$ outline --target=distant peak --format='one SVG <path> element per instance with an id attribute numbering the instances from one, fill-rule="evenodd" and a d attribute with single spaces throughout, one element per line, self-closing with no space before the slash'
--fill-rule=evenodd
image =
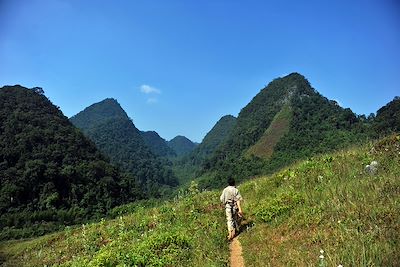
<path id="1" fill-rule="evenodd" d="M 223 120 L 230 119 L 236 119 L 236 117 L 232 115 L 228 114 L 230 115 L 226 115 L 220 118 L 222 119 L 220 120 L 225 119 Z"/>
<path id="2" fill-rule="evenodd" d="M 183 139 L 188 140 L 190 141 L 191 140 L 186 137 L 181 135 L 177 135 L 177 136 L 170 140 L 170 141 L 175 140 L 177 140 L 182 139 L 183 141 Z"/>
<path id="3" fill-rule="evenodd" d="M 288 75 L 284 77 L 296 77 L 306 79 L 304 78 L 306 77 L 301 74 L 297 72 L 293 72 Z"/>
<path id="4" fill-rule="evenodd" d="M 128 116 L 116 99 L 112 98 L 107 98 L 99 102 L 93 104 L 89 106 L 71 118 L 71 120 L 75 125 L 84 127 L 79 121 L 83 120 L 86 123 L 93 122 L 97 123 L 101 121 L 118 118 L 128 119 Z"/>
<path id="5" fill-rule="evenodd" d="M 102 103 L 107 104 L 113 104 L 120 105 L 118 101 L 116 99 L 112 98 L 107 98 L 97 103 L 98 104 Z"/>
<path id="6" fill-rule="evenodd" d="M 161 138 L 159 134 L 155 131 L 141 131 L 143 135 L 144 134 L 150 136 L 159 137 Z"/>

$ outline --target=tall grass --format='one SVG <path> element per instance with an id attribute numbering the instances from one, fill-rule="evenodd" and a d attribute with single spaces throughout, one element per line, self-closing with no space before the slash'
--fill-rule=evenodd
<path id="1" fill-rule="evenodd" d="M 226 252 L 228 248 L 225 238 L 226 233 L 224 216 L 218 203 L 218 192 L 209 192 L 199 193 L 192 191 L 169 202 L 161 203 L 155 207 L 135 206 L 133 213 L 120 216 L 113 220 L 103 220 L 99 223 L 88 224 L 74 229 L 68 228 L 62 232 L 26 242 L 3 243 L 0 249 L 9 259 L 3 266 L 161 266 L 226 266 L 229 257 Z M 121 212 L 125 208 L 121 208 L 116 212 Z"/>
<path id="2" fill-rule="evenodd" d="M 240 188 L 242 195 L 247 197 L 243 209 L 248 212 L 248 216 L 256 222 L 256 226 L 252 230 L 242 234 L 240 238 L 242 242 L 245 260 L 248 266 L 322 266 L 400 266 L 400 163 L 400 136 L 393 136 L 376 144 L 352 149 L 310 159 L 274 175 L 243 184 Z M 367 173 L 363 168 L 374 160 L 379 162 L 378 172 L 374 175 Z M 319 258 L 320 250 L 324 250 L 323 259 Z"/>

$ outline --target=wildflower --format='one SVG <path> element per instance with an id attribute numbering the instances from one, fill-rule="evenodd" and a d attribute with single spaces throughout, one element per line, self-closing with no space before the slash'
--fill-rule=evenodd
<path id="1" fill-rule="evenodd" d="M 324 256 L 322 254 L 318 257 L 321 259 L 324 259 Z"/>
<path id="2" fill-rule="evenodd" d="M 338 267 L 343 267 L 343 265 L 339 264 Z"/>
<path id="3" fill-rule="evenodd" d="M 321 249 L 320 252 L 322 255 L 324 252 L 324 250 Z"/>

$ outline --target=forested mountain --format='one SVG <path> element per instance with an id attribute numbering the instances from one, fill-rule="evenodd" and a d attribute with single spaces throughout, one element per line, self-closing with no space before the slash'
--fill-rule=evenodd
<path id="1" fill-rule="evenodd" d="M 104 214 L 110 208 L 116 205 L 132 201 L 141 197 L 141 192 L 133 176 L 122 174 L 105 159 L 92 142 L 87 139 L 43 94 L 43 90 L 39 88 L 29 89 L 17 85 L 15 86 L 5 86 L 0 89 L 0 226 L 4 231 L 10 226 L 27 228 L 23 231 L 29 234 L 28 227 L 37 222 L 45 221 L 60 224 L 75 223 L 85 218 L 98 214 Z M 54 228 L 55 224 L 47 223 L 47 227 Z"/>
<path id="2" fill-rule="evenodd" d="M 180 158 L 176 158 L 173 162 L 174 172 L 180 181 L 181 184 L 185 184 L 189 181 L 195 179 L 198 175 L 201 169 L 201 167 L 204 161 L 212 156 L 218 148 L 222 144 L 227 140 L 233 128 L 236 123 L 236 117 L 229 115 L 225 115 L 227 116 L 222 117 L 206 135 L 200 144 L 193 150 L 187 154 Z"/>
<path id="3" fill-rule="evenodd" d="M 69 119 L 72 123 L 83 131 L 85 135 L 89 137 L 103 153 L 111 159 L 111 162 L 120 166 L 123 170 L 131 173 L 138 178 L 141 184 L 145 189 L 148 196 L 158 196 L 161 192 L 160 190 L 162 186 L 177 186 L 177 180 L 168 166 L 168 162 L 156 157 L 145 143 L 141 134 L 115 99 L 106 99 L 89 107 Z"/>
<path id="4" fill-rule="evenodd" d="M 227 115 L 222 117 L 206 135 L 202 141 L 187 157 L 187 161 L 191 162 L 195 165 L 199 165 L 203 163 L 203 161 L 213 155 L 217 148 L 221 145 L 227 140 L 233 129 L 236 123 L 236 118 L 231 115 Z"/>
<path id="5" fill-rule="evenodd" d="M 157 132 L 153 131 L 141 131 L 141 134 L 143 139 L 152 152 L 154 154 L 161 157 L 175 157 L 176 155 L 175 151 L 171 148 L 168 145 L 167 141 L 159 136 Z"/>
<path id="6" fill-rule="evenodd" d="M 199 144 L 197 144 L 193 142 L 187 138 L 183 136 L 179 136 L 179 135 L 172 139 L 168 142 L 168 146 L 173 149 L 173 150 L 176 154 L 179 157 L 184 156 L 188 154 L 195 149 L 195 147 Z"/>
<path id="7" fill-rule="evenodd" d="M 236 123 L 229 138 L 211 158 L 207 160 L 203 166 L 203 179 L 201 185 L 206 186 L 221 186 L 227 176 L 235 176 L 239 181 L 260 174 L 269 173 L 295 161 L 316 154 L 330 151 L 347 146 L 368 137 L 370 129 L 349 109 L 340 108 L 335 101 L 331 101 L 319 94 L 301 74 L 293 73 L 285 77 L 275 79 L 257 94 L 248 105 L 241 110 Z"/>
<path id="8" fill-rule="evenodd" d="M 373 121 L 373 125 L 375 132 L 379 135 L 385 135 L 394 132 L 400 133 L 400 97 L 398 96 L 393 99 L 393 100 L 383 107 L 378 110 L 375 118 Z"/>

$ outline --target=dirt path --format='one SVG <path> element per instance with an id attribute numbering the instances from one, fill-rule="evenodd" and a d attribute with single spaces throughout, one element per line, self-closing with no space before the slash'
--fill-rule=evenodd
<path id="1" fill-rule="evenodd" d="M 230 266 L 233 267 L 244 267 L 244 260 L 242 256 L 242 249 L 239 239 L 238 241 L 238 237 L 235 237 L 230 244 L 229 249 L 230 247 Z"/>

